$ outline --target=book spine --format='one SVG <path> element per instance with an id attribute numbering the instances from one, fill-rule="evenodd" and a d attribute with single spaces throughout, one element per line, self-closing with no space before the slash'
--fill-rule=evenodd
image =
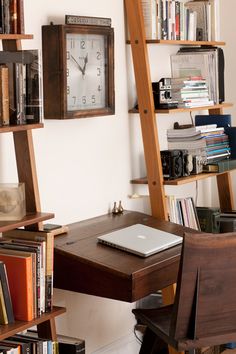
<path id="1" fill-rule="evenodd" d="M 9 125 L 10 121 L 9 104 L 9 75 L 8 68 L 4 66 L 0 66 L 0 125 L 5 126 L 5 125 Z"/>
<path id="2" fill-rule="evenodd" d="M 24 34 L 25 30 L 24 19 L 24 0 L 17 0 L 17 33 L 22 34 Z"/>
<path id="3" fill-rule="evenodd" d="M 54 238 L 53 234 L 49 233 L 47 233 L 46 254 L 46 260 L 45 289 L 45 308 L 46 312 L 50 311 L 52 310 L 53 302 L 53 265 L 54 261 L 53 257 L 54 253 Z"/>
<path id="4" fill-rule="evenodd" d="M 4 299 L 6 310 L 8 321 L 9 324 L 14 322 L 14 316 L 11 298 L 8 280 L 7 275 L 6 267 L 4 263 L 2 262 L 0 262 L 0 277 L 2 288 Z"/>
<path id="5" fill-rule="evenodd" d="M 4 298 L 3 290 L 2 286 L 2 282 L 0 280 L 0 324 L 3 325 L 8 324 L 8 321 L 6 309 Z"/>
<path id="6" fill-rule="evenodd" d="M 0 0 L 0 32 L 1 34 L 4 33 L 4 0 Z"/>
<path id="7" fill-rule="evenodd" d="M 16 83 L 15 81 L 16 94 L 15 98 L 16 116 L 16 124 L 19 125 L 26 124 L 25 108 L 24 103 L 25 100 L 24 95 L 25 90 L 24 89 L 24 72 L 23 68 L 25 64 L 19 63 L 15 63 L 15 75 Z"/>
<path id="8" fill-rule="evenodd" d="M 181 39 L 180 36 L 180 1 L 175 1 L 175 26 L 176 40 L 180 40 Z"/>
<path id="9" fill-rule="evenodd" d="M 9 34 L 10 32 L 10 7 L 9 0 L 4 0 L 4 32 L 5 34 Z"/>
<path id="10" fill-rule="evenodd" d="M 148 39 L 156 39 L 157 37 L 157 11 L 156 0 L 142 0 L 142 8 L 144 20 L 144 24 L 146 37 Z"/>
<path id="11" fill-rule="evenodd" d="M 10 9 L 10 33 L 15 34 L 17 33 L 17 0 L 10 0 L 10 7 L 9 5 Z"/>

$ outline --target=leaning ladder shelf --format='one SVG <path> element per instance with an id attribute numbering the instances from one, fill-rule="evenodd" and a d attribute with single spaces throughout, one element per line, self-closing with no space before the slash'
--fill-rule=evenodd
<path id="1" fill-rule="evenodd" d="M 164 185 L 165 183 L 163 177 L 157 126 L 156 121 L 156 113 L 174 113 L 192 111 L 197 109 L 182 109 L 160 110 L 155 111 L 152 90 L 151 79 L 147 47 L 148 43 L 164 44 L 207 45 L 224 45 L 224 42 L 203 42 L 181 41 L 146 40 L 145 35 L 144 24 L 141 1 L 139 0 L 125 0 L 127 19 L 129 30 L 134 69 L 137 93 L 139 106 L 139 110 L 130 110 L 131 113 L 139 113 L 140 118 L 146 166 L 147 172 L 147 177 L 152 215 L 160 219 L 167 220 L 167 213 L 165 201 Z M 230 171 L 216 175 L 217 181 L 220 206 L 222 210 L 230 210 L 234 209 Z M 210 114 L 219 114 L 223 113 L 223 108 L 232 106 L 229 102 L 224 104 L 206 107 L 202 107 L 205 111 L 207 108 Z M 197 110 L 202 109 L 198 106 Z M 189 178 L 188 182 L 192 181 Z"/>
<path id="2" fill-rule="evenodd" d="M 22 220 L 14 221 L 0 222 L 0 232 L 4 232 L 10 230 L 20 227 L 24 227 L 33 230 L 40 230 L 42 227 L 42 222 L 54 217 L 54 213 L 42 213 L 41 210 L 38 185 L 36 170 L 35 158 L 33 144 L 32 130 L 43 127 L 43 123 L 35 124 L 13 126 L 8 126 L 0 127 L 0 133 L 13 133 L 16 162 L 19 182 L 25 183 L 26 205 L 26 215 Z M 54 307 L 52 311 L 44 314 L 29 322 L 17 321 L 10 325 L 0 325 L 0 340 L 8 337 L 33 326 L 37 325 L 39 336 L 50 339 L 55 340 L 57 339 L 55 322 L 55 317 L 60 315 L 65 312 L 65 308 Z M 21 50 L 21 39 L 32 39 L 34 35 L 20 34 L 0 34 L 0 40 L 2 40 L 2 48 L 6 51 L 12 51 Z"/>
<path id="3" fill-rule="evenodd" d="M 156 113 L 165 113 L 162 111 L 155 111 L 152 89 L 151 78 L 148 55 L 147 43 L 190 45 L 224 45 L 224 42 L 207 42 L 173 41 L 168 41 L 146 40 L 145 36 L 144 23 L 141 0 L 125 0 L 127 20 L 129 31 L 135 77 L 141 127 L 144 151 L 147 173 L 147 177 L 149 192 L 152 215 L 161 220 L 167 220 L 167 212 L 165 200 L 164 183 L 161 160 L 157 126 L 156 121 Z M 217 180 L 219 198 L 220 202 L 220 206 L 222 210 L 230 210 L 234 209 L 231 180 L 229 171 L 216 176 Z M 174 285 L 162 290 L 164 304 L 172 303 L 174 299 L 175 289 Z M 223 105 L 209 107 L 209 114 L 221 114 L 223 111 Z M 171 347 L 168 352 L 175 352 Z M 177 108 L 176 112 L 182 111 Z"/>

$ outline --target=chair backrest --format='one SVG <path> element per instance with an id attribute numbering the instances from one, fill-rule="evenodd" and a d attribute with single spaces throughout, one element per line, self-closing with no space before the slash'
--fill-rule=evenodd
<path id="1" fill-rule="evenodd" d="M 220 334 L 236 332 L 236 233 L 218 234 L 186 234 L 183 243 L 176 293 L 170 332 L 171 336 L 178 340 L 185 338 L 192 339 L 197 339 L 216 335 Z"/>

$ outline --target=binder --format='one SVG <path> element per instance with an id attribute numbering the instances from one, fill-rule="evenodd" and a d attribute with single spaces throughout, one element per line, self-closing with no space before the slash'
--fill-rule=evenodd
<path id="1" fill-rule="evenodd" d="M 217 124 L 217 127 L 225 127 L 223 128 L 231 127 L 231 115 L 229 114 L 217 114 L 215 115 L 196 115 L 195 118 L 195 126 L 198 126 L 212 124 Z"/>

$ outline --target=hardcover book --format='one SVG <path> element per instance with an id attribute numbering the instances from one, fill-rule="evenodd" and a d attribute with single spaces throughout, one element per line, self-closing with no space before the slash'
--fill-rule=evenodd
<path id="1" fill-rule="evenodd" d="M 33 313 L 33 286 L 32 263 L 32 258 L 31 254 L 22 252 L 15 251 L 11 250 L 6 250 L 0 249 L 0 261 L 4 262 L 6 266 L 7 271 L 12 302 L 15 319 L 25 321 L 30 321 L 34 318 Z"/>
<path id="2" fill-rule="evenodd" d="M 9 286 L 8 278 L 5 264 L 2 262 L 0 262 L 0 278 L 1 284 L 4 300 L 6 310 L 7 318 L 9 324 L 14 323 L 14 316 L 11 297 Z"/>
<path id="3" fill-rule="evenodd" d="M 7 315 L 5 303 L 3 292 L 2 285 L 0 281 L 0 324 L 3 325 L 8 324 L 8 320 Z"/>
<path id="4" fill-rule="evenodd" d="M 9 125 L 9 83 L 8 85 L 9 79 L 8 70 L 7 66 L 1 65 L 0 66 L 0 126 L 3 125 L 1 126 Z"/>

